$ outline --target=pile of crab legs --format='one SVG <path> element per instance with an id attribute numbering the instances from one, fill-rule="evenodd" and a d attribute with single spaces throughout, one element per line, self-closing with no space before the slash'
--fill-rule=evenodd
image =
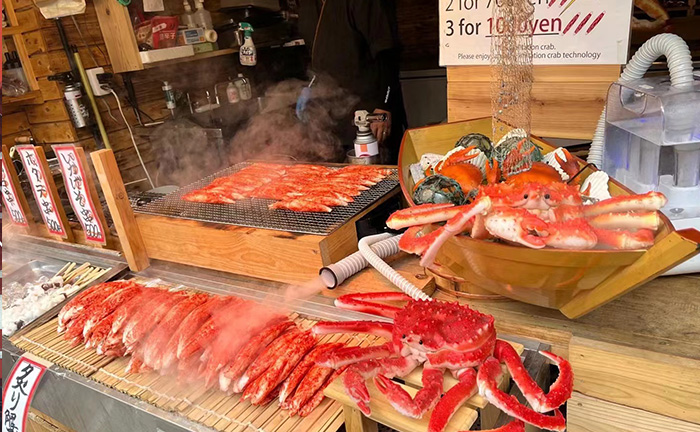
<path id="1" fill-rule="evenodd" d="M 497 338 L 493 317 L 457 303 L 437 301 L 414 300 L 400 292 L 346 294 L 338 298 L 335 304 L 341 308 L 372 313 L 393 319 L 393 323 L 374 321 L 320 322 L 311 329 L 316 334 L 343 333 L 365 333 L 387 338 L 389 342 L 377 346 L 344 348 L 318 358 L 318 364 L 338 369 L 347 368 L 341 378 L 347 393 L 365 415 L 371 415 L 370 398 L 366 380 L 373 379 L 374 384 L 396 410 L 409 417 L 419 418 L 433 409 L 427 432 L 442 432 L 459 407 L 477 393 L 516 420 L 492 432 L 524 432 L 525 422 L 546 430 L 565 431 L 566 421 L 558 408 L 571 397 L 573 385 L 573 371 L 568 361 L 549 352 L 539 352 L 559 367 L 559 375 L 546 394 L 527 373 L 518 354 L 510 344 Z M 423 365 L 422 388 L 412 397 L 390 378 L 406 376 L 419 365 Z M 515 383 L 519 387 L 531 408 L 527 407 L 500 389 L 498 385 L 503 373 L 501 363 L 505 364 Z M 459 382 L 443 394 L 443 378 L 448 370 Z M 379 301 L 408 301 L 404 308 L 384 304 Z M 553 415 L 544 414 L 553 411 Z"/>

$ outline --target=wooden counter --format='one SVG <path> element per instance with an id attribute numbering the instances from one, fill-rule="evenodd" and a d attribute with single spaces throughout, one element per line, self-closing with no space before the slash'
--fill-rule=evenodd
<path id="1" fill-rule="evenodd" d="M 557 311 L 508 300 L 486 301 L 467 301 L 471 306 L 496 318 L 496 325 L 500 333 L 532 338 L 551 344 L 554 352 L 570 359 L 575 375 L 575 393 L 568 405 L 569 432 L 627 431 L 700 431 L 700 274 L 659 278 L 579 319 L 569 320 Z M 323 295 L 335 297 L 350 292 L 384 291 L 396 289 L 372 268 L 360 273 L 335 290 L 325 290 Z M 423 277 L 423 270 L 414 257 L 404 256 L 392 265 L 404 274 Z M 446 294 L 437 291 L 434 297 L 443 300 L 455 300 Z"/>

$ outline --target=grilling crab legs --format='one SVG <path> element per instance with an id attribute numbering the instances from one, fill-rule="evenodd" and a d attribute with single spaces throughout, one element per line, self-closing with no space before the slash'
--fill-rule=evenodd
<path id="1" fill-rule="evenodd" d="M 433 263 L 439 249 L 450 237 L 463 233 L 469 233 L 472 238 L 483 239 L 496 238 L 534 248 L 550 247 L 559 249 L 578 250 L 598 248 L 623 249 L 644 249 L 654 244 L 654 233 L 660 225 L 660 218 L 657 211 L 667 203 L 665 195 L 655 192 L 640 195 L 618 196 L 589 205 L 583 205 L 578 188 L 561 183 L 546 184 L 532 183 L 513 185 L 501 184 L 482 186 L 474 202 L 468 205 L 456 206 L 449 204 L 428 204 L 397 211 L 387 221 L 387 227 L 394 229 L 410 227 L 402 237 L 399 246 L 404 251 L 422 255 L 421 265 L 428 267 Z M 421 230 L 428 224 L 447 221 L 445 225 L 430 233 L 423 235 Z"/>
<path id="2" fill-rule="evenodd" d="M 567 423 L 558 408 L 570 398 L 573 386 L 573 373 L 569 362 L 549 352 L 539 352 L 559 367 L 559 376 L 546 394 L 527 373 L 517 353 L 510 344 L 496 338 L 493 317 L 456 303 L 414 300 L 402 293 L 368 293 L 341 296 L 336 301 L 336 306 L 347 309 L 366 311 L 395 319 L 393 324 L 374 321 L 320 322 L 311 329 L 316 334 L 356 332 L 376 335 L 390 339 L 385 345 L 364 348 L 356 347 L 340 349 L 319 358 L 318 364 L 338 369 L 348 367 L 341 379 L 349 396 L 367 416 L 371 414 L 369 393 L 365 382 L 370 378 L 397 411 L 409 417 L 420 418 L 434 407 L 427 432 L 442 432 L 457 409 L 478 391 L 489 402 L 516 419 L 499 432 L 525 431 L 523 422 L 548 430 L 564 431 Z M 413 398 L 390 378 L 407 375 L 421 364 L 423 365 L 422 388 Z M 514 381 L 532 408 L 528 408 L 498 388 L 498 382 L 502 373 L 501 363 L 505 363 Z M 443 375 L 447 370 L 460 381 L 443 395 Z M 404 308 L 383 305 L 375 301 L 409 301 Z M 543 414 L 552 411 L 553 415 Z"/>

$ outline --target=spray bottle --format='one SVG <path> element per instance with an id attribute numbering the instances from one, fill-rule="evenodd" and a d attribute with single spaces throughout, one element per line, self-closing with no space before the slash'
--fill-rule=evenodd
<path id="1" fill-rule="evenodd" d="M 196 10 L 193 15 L 195 23 L 199 27 L 209 30 L 213 29 L 213 24 L 212 20 L 211 13 L 204 8 L 202 0 L 195 0 L 195 4 Z"/>
<path id="2" fill-rule="evenodd" d="M 244 42 L 240 49 L 239 55 L 240 63 L 245 66 L 255 66 L 257 62 L 257 55 L 255 46 L 252 37 L 253 28 L 250 24 L 245 22 L 242 22 L 239 24 L 240 30 L 244 32 Z"/>

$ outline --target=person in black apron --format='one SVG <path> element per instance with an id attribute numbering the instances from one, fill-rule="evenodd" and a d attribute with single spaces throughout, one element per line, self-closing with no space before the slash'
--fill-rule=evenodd
<path id="1" fill-rule="evenodd" d="M 385 122 L 372 124 L 371 128 L 380 146 L 380 154 L 383 163 L 396 164 L 402 135 L 406 127 L 406 120 L 399 80 L 399 46 L 395 18 L 395 8 L 392 0 L 299 0 L 299 30 L 311 52 L 311 70 L 331 77 L 337 84 L 359 98 L 347 120 L 340 122 L 337 132 L 346 150 L 351 149 L 356 130 L 351 120 L 355 110 L 361 109 L 377 113 L 386 113 L 389 119 Z"/>

